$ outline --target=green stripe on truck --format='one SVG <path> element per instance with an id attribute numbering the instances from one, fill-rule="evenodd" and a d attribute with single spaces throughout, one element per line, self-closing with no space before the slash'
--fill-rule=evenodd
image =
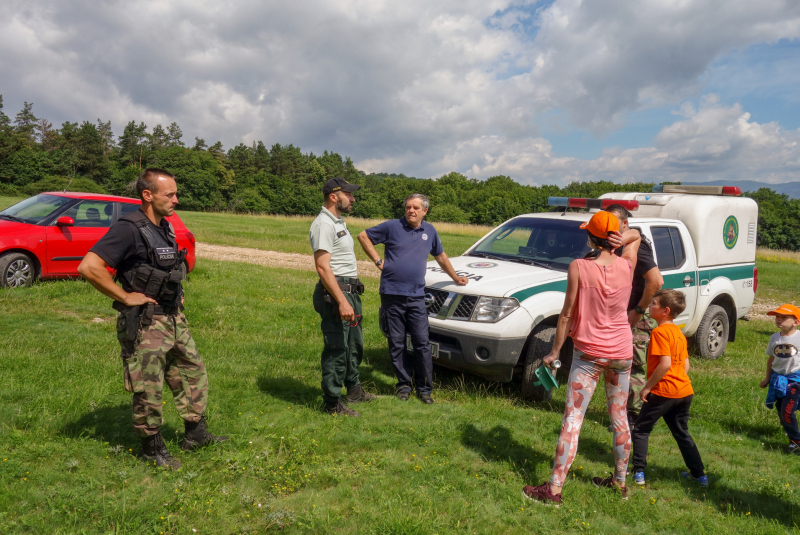
<path id="1" fill-rule="evenodd" d="M 561 280 L 536 286 L 519 291 L 511 295 L 511 297 L 515 298 L 520 302 L 532 296 L 540 293 L 552 291 L 565 292 L 566 290 L 567 280 Z"/>
<path id="2" fill-rule="evenodd" d="M 753 277 L 754 264 L 745 264 L 731 267 L 713 268 L 700 270 L 698 274 L 693 271 L 667 274 L 663 275 L 664 281 L 663 288 L 672 289 L 678 289 L 686 287 L 683 281 L 687 275 L 695 280 L 688 287 L 705 284 L 714 278 L 723 277 L 732 280 L 738 280 L 749 279 Z M 552 291 L 566 292 L 566 280 L 560 280 L 520 290 L 510 296 L 521 302 L 540 293 Z"/>

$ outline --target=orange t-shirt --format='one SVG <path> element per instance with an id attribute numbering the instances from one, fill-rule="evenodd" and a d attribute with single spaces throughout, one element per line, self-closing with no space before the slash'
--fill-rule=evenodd
<path id="1" fill-rule="evenodd" d="M 693 389 L 685 367 L 685 362 L 688 357 L 687 344 L 686 338 L 677 326 L 673 324 L 665 324 L 655 328 L 652 332 L 647 354 L 647 376 L 650 377 L 660 362 L 660 356 L 669 355 L 671 359 L 671 367 L 660 381 L 652 389 L 650 393 L 667 398 L 682 398 L 693 394 Z"/>

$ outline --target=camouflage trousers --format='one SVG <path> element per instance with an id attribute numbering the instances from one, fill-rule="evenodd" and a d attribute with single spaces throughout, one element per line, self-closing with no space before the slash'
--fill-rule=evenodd
<path id="1" fill-rule="evenodd" d="M 633 339 L 633 361 L 630 378 L 630 388 L 627 406 L 627 411 L 633 421 L 637 417 L 641 410 L 643 403 L 639 397 L 640 393 L 647 381 L 647 352 L 652 330 L 657 326 L 657 322 L 650 318 L 649 310 L 646 310 L 641 319 L 632 327 Z"/>
<path id="2" fill-rule="evenodd" d="M 126 332 L 125 317 L 119 313 L 117 323 L 118 338 L 122 347 L 121 357 L 123 361 L 125 390 L 133 393 L 133 423 L 136 434 L 141 437 L 154 435 L 159 432 L 163 419 L 162 390 L 165 381 L 172 392 L 176 409 L 182 419 L 197 423 L 206 410 L 208 395 L 208 380 L 206 370 L 189 331 L 185 316 L 180 313 L 176 315 L 161 315 L 153 316 L 151 325 L 141 328 L 136 341 L 125 340 Z"/>

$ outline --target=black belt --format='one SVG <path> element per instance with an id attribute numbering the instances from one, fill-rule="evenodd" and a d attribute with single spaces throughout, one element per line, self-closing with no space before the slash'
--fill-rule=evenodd
<path id="1" fill-rule="evenodd" d="M 180 311 L 180 306 L 171 306 L 153 305 L 153 315 L 177 315 Z"/>
<path id="2" fill-rule="evenodd" d="M 341 291 L 345 293 L 355 293 L 359 295 L 363 294 L 364 290 L 364 285 L 358 278 L 354 277 L 346 277 L 334 276 L 335 279 Z M 323 287 L 324 290 L 324 284 Z"/>

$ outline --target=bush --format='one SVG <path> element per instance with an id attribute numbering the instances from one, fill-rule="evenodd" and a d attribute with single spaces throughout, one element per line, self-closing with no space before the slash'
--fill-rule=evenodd
<path id="1" fill-rule="evenodd" d="M 0 196 L 5 196 L 12 197 L 23 196 L 22 192 L 17 188 L 13 186 L 6 184 L 0 184 Z"/>
<path id="2" fill-rule="evenodd" d="M 256 188 L 246 188 L 234 194 L 233 199 L 230 205 L 230 209 L 236 212 L 257 213 L 267 213 L 270 209 L 270 204 L 268 200 L 261 196 Z"/>
<path id="3" fill-rule="evenodd" d="M 444 204 L 439 206 L 432 206 L 427 217 L 431 222 L 443 222 L 463 224 L 469 223 L 469 217 L 467 213 L 457 206 L 450 204 Z"/>
<path id="4" fill-rule="evenodd" d="M 52 176 L 24 186 L 21 191 L 26 195 L 35 195 L 39 193 L 50 191 L 63 191 L 93 193 L 106 193 L 105 189 L 93 181 L 89 179 L 78 177 L 71 180 L 66 178 Z"/>

